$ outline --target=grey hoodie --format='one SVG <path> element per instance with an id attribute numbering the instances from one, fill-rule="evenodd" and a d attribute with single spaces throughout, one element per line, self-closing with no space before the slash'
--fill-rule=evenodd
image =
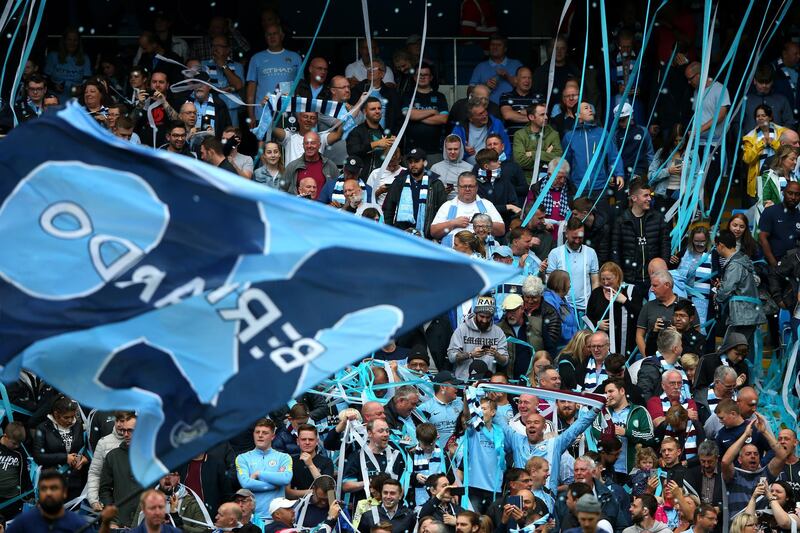
<path id="1" fill-rule="evenodd" d="M 457 193 L 456 187 L 458 175 L 463 172 L 472 171 L 472 165 L 463 160 L 464 151 L 462 142 L 460 137 L 456 135 L 448 135 L 445 139 L 442 150 L 443 160 L 433 165 L 430 169 L 431 172 L 438 174 L 440 179 L 446 187 L 453 184 L 453 189 L 448 195 L 447 199 L 451 200 L 456 197 Z M 459 142 L 459 152 L 456 161 L 449 161 L 447 157 L 446 146 L 448 142 Z"/>
<path id="2" fill-rule="evenodd" d="M 655 521 L 651 529 L 644 529 L 637 525 L 633 525 L 628 527 L 623 530 L 623 533 L 672 533 L 672 530 L 668 528 L 666 524 L 658 521 Z"/>
<path id="3" fill-rule="evenodd" d="M 500 327 L 494 324 L 485 332 L 479 330 L 474 319 L 474 314 L 469 314 L 452 334 L 447 352 L 449 361 L 455 365 L 454 372 L 456 378 L 464 380 L 468 379 L 470 365 L 475 359 L 470 358 L 456 363 L 456 356 L 460 353 L 471 353 L 476 347 L 487 346 L 496 348 L 497 352 L 507 358 L 508 350 L 506 336 Z M 485 355 L 478 358 L 485 362 L 492 373 L 496 371 L 496 361 L 491 355 Z"/>

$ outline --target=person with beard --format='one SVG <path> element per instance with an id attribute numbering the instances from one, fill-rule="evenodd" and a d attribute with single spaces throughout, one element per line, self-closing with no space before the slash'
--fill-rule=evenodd
<path id="1" fill-rule="evenodd" d="M 158 149 L 167 151 L 175 154 L 179 154 L 197 159 L 196 155 L 190 148 L 190 146 L 187 142 L 187 129 L 185 125 L 182 121 L 173 121 L 166 127 L 166 143 L 158 147 Z"/>
<path id="2" fill-rule="evenodd" d="M 655 497 L 649 494 L 644 494 L 634 498 L 629 509 L 633 525 L 624 529 L 622 533 L 672 533 L 665 523 L 655 520 L 655 515 L 658 507 L 658 503 Z"/>
<path id="3" fill-rule="evenodd" d="M 135 413 L 131 411 L 117 411 L 114 416 L 114 426 L 112 432 L 100 439 L 94 447 L 94 451 L 88 472 L 87 487 L 87 499 L 94 510 L 98 511 L 102 510 L 103 506 L 99 499 L 99 486 L 103 465 L 107 454 L 112 450 L 117 448 L 124 441 L 125 435 L 126 422 L 136 417 Z"/>
<path id="4" fill-rule="evenodd" d="M 64 504 L 67 499 L 67 485 L 63 476 L 56 469 L 45 469 L 40 473 L 37 483 L 39 498 L 37 505 L 20 515 L 11 523 L 6 531 L 10 533 L 26 533 L 44 531 L 76 531 L 87 523 L 77 514 L 64 509 Z M 113 506 L 104 510 L 101 519 L 102 523 L 99 532 L 104 533 L 110 531 L 110 521 L 116 510 Z"/>
<path id="5" fill-rule="evenodd" d="M 478 151 L 475 158 L 476 164 L 473 170 L 478 179 L 478 194 L 493 204 L 507 225 L 516 216 L 520 215 L 521 209 L 517 204 L 518 200 L 514 186 L 503 173 L 498 153 L 490 148 L 485 148 Z"/>
<path id="6" fill-rule="evenodd" d="M 621 451 L 612 467 L 614 471 L 623 474 L 630 472 L 634 466 L 637 443 L 647 447 L 655 443 L 655 439 L 652 421 L 645 408 L 639 405 L 633 405 L 628 401 L 624 380 L 617 378 L 612 378 L 605 381 L 601 388 L 605 395 L 608 415 L 607 420 L 613 426 L 615 436 L 621 443 Z M 603 432 L 600 421 L 600 417 L 593 423 L 592 432 L 595 439 L 599 440 Z"/>
<path id="7" fill-rule="evenodd" d="M 143 489 L 133 477 L 129 459 L 129 447 L 136 424 L 136 417 L 126 420 L 121 426 L 119 432 L 123 434 L 123 441 L 117 448 L 113 449 L 106 454 L 103 464 L 98 492 L 99 501 L 105 507 L 118 502 Z M 118 504 L 118 512 L 115 520 L 120 526 L 129 527 L 133 525 L 135 516 L 138 506 L 136 500 L 130 500 L 125 503 Z"/>
<path id="8" fill-rule="evenodd" d="M 444 185 L 435 174 L 425 172 L 427 164 L 427 155 L 422 148 L 414 148 L 407 153 L 406 158 L 407 170 L 396 177 L 389 188 L 384 203 L 384 218 L 386 223 L 402 230 L 414 228 L 427 238 L 431 233 L 431 225 L 437 212 L 446 201 L 447 195 Z"/>
<path id="9" fill-rule="evenodd" d="M 490 296 L 479 296 L 473 308 L 473 313 L 467 316 L 454 332 L 451 337 L 447 352 L 450 363 L 454 365 L 454 373 L 456 378 L 463 380 L 469 379 L 469 368 L 474 360 L 481 360 L 485 362 L 490 372 L 494 372 L 498 367 L 505 368 L 509 360 L 506 336 L 500 327 L 493 323 L 495 311 L 495 299 Z"/>
<path id="10" fill-rule="evenodd" d="M 188 490 L 180 481 L 180 475 L 176 472 L 170 472 L 162 477 L 155 489 L 166 497 L 166 513 L 170 515 L 173 522 L 182 528 L 185 533 L 205 533 L 209 528 L 196 522 L 205 523 L 203 509 L 204 504 L 196 493 Z M 145 517 L 143 513 L 139 516 L 139 521 L 144 521 Z"/>

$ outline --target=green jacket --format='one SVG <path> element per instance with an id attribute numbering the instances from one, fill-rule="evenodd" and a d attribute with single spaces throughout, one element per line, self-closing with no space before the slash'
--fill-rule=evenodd
<path id="1" fill-rule="evenodd" d="M 514 161 L 518 163 L 523 170 L 529 183 L 531 182 L 535 160 L 539 142 L 540 135 L 534 134 L 530 131 L 529 125 L 527 125 L 515 133 L 513 139 L 513 155 Z M 555 158 L 563 155 L 560 137 L 557 131 L 549 125 L 545 125 L 544 129 L 541 135 L 544 140 L 542 147 L 541 157 L 540 161 L 543 163 L 548 163 Z M 552 149 L 548 150 L 551 145 Z"/>
<path id="2" fill-rule="evenodd" d="M 627 418 L 624 437 L 626 438 L 627 448 L 626 452 L 627 464 L 627 471 L 631 471 L 635 464 L 636 445 L 641 444 L 644 446 L 653 446 L 655 443 L 654 429 L 651 417 L 645 408 L 639 405 L 629 404 L 630 410 Z M 601 433 L 601 421 L 603 415 L 596 417 L 591 428 L 592 435 L 595 440 L 599 440 Z"/>

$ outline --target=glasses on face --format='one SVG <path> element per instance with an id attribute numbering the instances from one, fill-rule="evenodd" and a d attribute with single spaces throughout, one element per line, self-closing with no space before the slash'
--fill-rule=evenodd
<path id="1" fill-rule="evenodd" d="M 134 430 L 133 428 L 121 428 L 119 431 L 120 433 L 125 434 L 132 434 Z"/>
<path id="2" fill-rule="evenodd" d="M 29 87 L 26 89 L 30 92 L 42 92 L 46 89 L 43 87 Z"/>
<path id="3" fill-rule="evenodd" d="M 459 186 L 459 189 L 468 190 L 472 190 L 477 188 L 477 186 L 475 185 L 463 185 Z"/>
<path id="4" fill-rule="evenodd" d="M 472 226 L 476 229 L 490 229 L 491 227 L 491 225 L 483 224 L 476 224 Z"/>
<path id="5" fill-rule="evenodd" d="M 170 134 L 171 137 L 177 139 L 187 138 L 186 137 L 187 135 L 185 134 Z"/>
<path id="6" fill-rule="evenodd" d="M 601 349 L 609 346 L 611 344 L 609 343 L 605 343 L 601 344 L 593 344 L 588 346 L 589 348 L 593 350 L 596 349 Z"/>

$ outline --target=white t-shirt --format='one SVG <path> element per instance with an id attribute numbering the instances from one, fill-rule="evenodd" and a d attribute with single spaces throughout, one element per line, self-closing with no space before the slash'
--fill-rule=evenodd
<path id="1" fill-rule="evenodd" d="M 396 171 L 391 172 L 387 169 L 379 178 L 380 171 L 380 167 L 373 170 L 369 175 L 366 182 L 367 186 L 372 187 L 373 193 L 382 185 L 391 185 L 399 174 L 406 169 L 400 165 Z M 387 193 L 384 193 L 379 196 L 374 198 L 375 202 L 380 205 L 383 205 Z"/>
<path id="2" fill-rule="evenodd" d="M 580 310 L 585 310 L 592 289 L 590 276 L 599 273 L 599 262 L 595 251 L 584 243 L 578 251 L 572 251 L 566 244 L 555 248 L 548 254 L 548 266 L 546 271 L 548 275 L 556 270 L 563 270 L 569 274 L 571 287 L 566 300 Z"/>
<path id="3" fill-rule="evenodd" d="M 287 165 L 304 154 L 303 143 L 303 135 L 296 132 L 285 130 L 286 133 L 282 144 L 284 152 L 284 160 Z M 321 143 L 319 151 L 322 153 L 328 145 L 328 132 L 323 132 L 319 134 Z"/>
<path id="4" fill-rule="evenodd" d="M 251 157 L 237 152 L 234 158 L 234 163 L 240 170 L 249 172 L 253 173 L 254 169 L 254 165 L 253 158 Z"/>
<path id="5" fill-rule="evenodd" d="M 351 78 L 355 77 L 358 81 L 362 81 L 367 78 L 367 67 L 361 59 L 347 65 L 345 71 L 345 77 Z M 387 64 L 386 71 L 383 78 L 383 82 L 389 84 L 394 84 L 395 80 L 391 69 Z"/>
<path id="6" fill-rule="evenodd" d="M 701 123 L 705 123 L 713 119 L 718 105 L 722 107 L 730 107 L 731 103 L 728 91 L 723 85 L 718 82 L 713 82 L 705 91 L 701 112 Z M 721 140 L 724 120 L 718 123 L 715 128 L 713 137 L 709 142 L 710 129 L 700 135 L 700 144 L 707 144 L 718 145 Z M 695 91 L 694 98 L 697 99 L 697 91 Z"/>
<path id="7" fill-rule="evenodd" d="M 493 222 L 502 222 L 503 220 L 501 216 L 495 207 L 490 201 L 482 199 L 476 195 L 476 201 L 468 204 L 462 202 L 457 198 L 447 201 L 440 207 L 435 216 L 431 224 L 436 224 L 447 221 L 451 206 L 455 205 L 457 208 L 456 213 L 456 217 L 467 216 L 470 220 L 473 215 L 480 212 L 477 200 L 481 200 L 485 210 L 485 214 L 489 215 Z M 465 229 L 470 231 L 474 231 L 471 222 Z"/>

